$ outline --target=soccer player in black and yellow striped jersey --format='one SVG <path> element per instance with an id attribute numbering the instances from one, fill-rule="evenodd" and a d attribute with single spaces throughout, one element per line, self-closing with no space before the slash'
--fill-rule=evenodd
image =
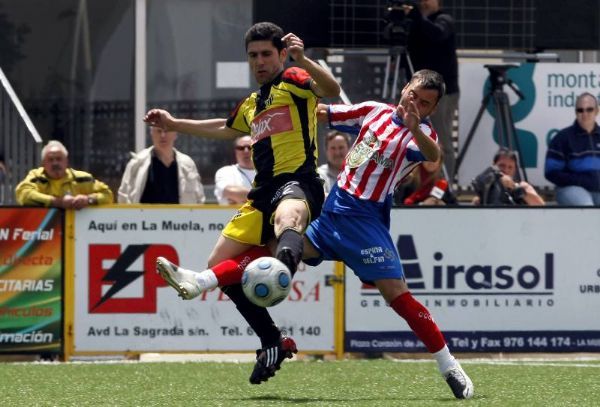
<path id="1" fill-rule="evenodd" d="M 177 266 L 162 258 L 157 259 L 157 268 L 165 280 L 185 299 L 194 298 L 208 288 L 219 286 L 234 302 L 237 308 L 260 338 L 262 348 L 249 381 L 258 384 L 273 376 L 283 360 L 296 350 L 292 338 L 283 338 L 266 310 L 255 305 L 246 298 L 239 283 L 231 284 L 217 279 L 213 271 L 228 260 L 238 258 L 249 250 L 263 250 L 265 256 L 272 252 L 294 273 L 302 257 L 302 235 L 310 221 L 319 215 L 324 197 L 322 182 L 317 173 L 317 128 L 316 109 L 320 97 L 336 97 L 341 89 L 332 74 L 304 55 L 303 41 L 293 33 L 284 34 L 281 28 L 272 23 L 262 22 L 254 25 L 246 32 L 245 41 L 249 66 L 260 88 L 241 101 L 229 118 L 198 120 L 177 119 L 161 109 L 151 109 L 143 119 L 150 125 L 183 133 L 216 138 L 233 138 L 250 133 L 252 140 L 252 157 L 257 172 L 248 200 L 223 230 L 208 260 L 208 270 L 198 273 Z M 295 60 L 295 66 L 284 70 L 284 62 L 289 55 Z"/>

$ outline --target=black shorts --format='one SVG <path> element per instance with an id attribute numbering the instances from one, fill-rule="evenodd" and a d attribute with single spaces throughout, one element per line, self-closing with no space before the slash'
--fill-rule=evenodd
<path id="1" fill-rule="evenodd" d="M 227 225 L 223 231 L 223 236 L 244 243 L 255 245 L 264 245 L 274 237 L 273 219 L 276 208 L 281 201 L 288 199 L 295 199 L 303 201 L 306 205 L 309 212 L 308 223 L 317 218 L 320 214 L 324 199 L 324 191 L 321 179 L 317 175 L 313 177 L 299 176 L 290 176 L 273 180 L 270 184 L 253 190 L 248 194 L 249 200 L 238 211 Z"/>

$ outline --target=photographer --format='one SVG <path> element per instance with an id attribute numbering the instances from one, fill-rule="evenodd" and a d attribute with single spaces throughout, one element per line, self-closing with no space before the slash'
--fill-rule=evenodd
<path id="1" fill-rule="evenodd" d="M 512 151 L 505 148 L 500 148 L 500 150 L 495 154 L 492 165 L 474 179 L 472 184 L 478 196 L 473 199 L 472 203 L 475 205 L 520 205 L 541 206 L 545 205 L 544 200 L 531 185 L 523 181 L 518 182 L 514 179 L 517 169 L 517 155 Z"/>
<path id="2" fill-rule="evenodd" d="M 458 107 L 459 92 L 458 79 L 458 62 L 456 52 L 454 20 L 450 15 L 441 9 L 441 0 L 421 0 L 405 1 L 392 1 L 392 6 L 400 2 L 410 23 L 408 33 L 407 49 L 415 71 L 423 69 L 429 69 L 439 72 L 442 76 L 446 85 L 446 94 L 439 102 L 435 112 L 429 117 L 438 135 L 444 154 L 444 163 L 447 173 L 452 177 L 455 171 L 455 154 L 452 139 L 452 125 L 455 112 Z"/>

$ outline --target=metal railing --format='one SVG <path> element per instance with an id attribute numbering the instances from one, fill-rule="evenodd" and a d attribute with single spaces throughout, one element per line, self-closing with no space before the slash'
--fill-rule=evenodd
<path id="1" fill-rule="evenodd" d="M 17 184 L 25 177 L 27 172 L 39 164 L 42 141 L 40 136 L 1 68 L 0 69 L 0 153 L 2 159 L 0 169 L 0 205 L 12 205 L 16 204 L 14 191 Z"/>

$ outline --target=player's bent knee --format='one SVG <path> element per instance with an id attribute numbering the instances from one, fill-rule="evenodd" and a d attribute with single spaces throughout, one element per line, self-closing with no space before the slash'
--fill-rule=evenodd
<path id="1" fill-rule="evenodd" d="M 289 210 L 279 211 L 275 215 L 274 224 L 275 234 L 278 238 L 285 230 L 291 229 L 296 231 L 302 234 L 307 225 L 308 214 L 304 213 L 297 207 Z"/>

